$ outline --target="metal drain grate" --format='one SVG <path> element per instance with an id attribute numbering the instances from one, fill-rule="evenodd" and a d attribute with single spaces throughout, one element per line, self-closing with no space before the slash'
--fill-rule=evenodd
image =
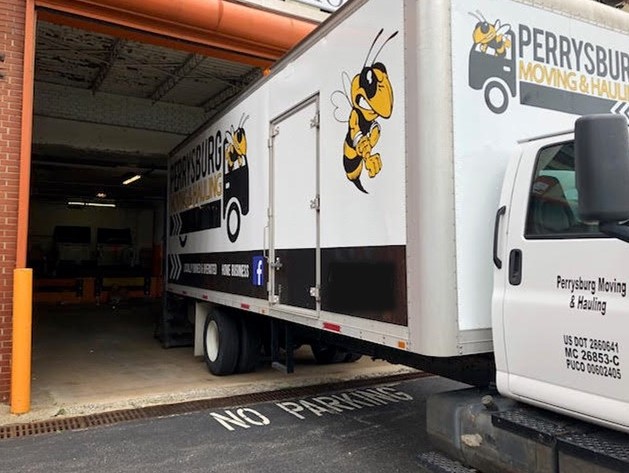
<path id="1" fill-rule="evenodd" d="M 71 431 L 115 424 L 127 421 L 169 416 L 219 408 L 255 404 L 316 395 L 324 391 L 338 391 L 374 385 L 394 383 L 426 377 L 433 376 L 429 373 L 418 372 L 394 375 L 376 378 L 352 380 L 343 382 L 337 382 L 320 385 L 284 389 L 267 392 L 246 394 L 213 399 L 190 401 L 180 403 L 121 410 L 76 417 L 55 419 L 28 423 L 0 426 L 0 440 L 39 435 L 67 431 Z"/>

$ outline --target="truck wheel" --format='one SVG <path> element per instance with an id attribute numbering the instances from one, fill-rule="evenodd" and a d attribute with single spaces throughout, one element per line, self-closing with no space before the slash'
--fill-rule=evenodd
<path id="1" fill-rule="evenodd" d="M 237 240 L 239 234 L 241 223 L 241 218 L 240 211 L 238 205 L 236 201 L 232 201 L 229 206 L 227 213 L 226 220 L 227 233 L 230 241 L 233 243 Z"/>
<path id="2" fill-rule="evenodd" d="M 205 322 L 204 331 L 204 358 L 209 370 L 212 374 L 220 376 L 234 374 L 237 365 L 240 345 L 238 325 L 236 319 L 218 310 L 212 310 L 208 315 Z"/>
<path id="3" fill-rule="evenodd" d="M 503 84 L 497 81 L 491 81 L 485 86 L 484 95 L 486 104 L 491 111 L 497 114 L 503 113 L 508 108 L 509 98 L 508 92 Z"/>
<path id="4" fill-rule="evenodd" d="M 312 352 L 315 359 L 318 364 L 329 364 L 338 363 L 343 362 L 347 353 L 333 346 L 325 344 L 313 343 L 311 346 Z"/>
<path id="5" fill-rule="evenodd" d="M 262 341 L 259 324 L 253 319 L 244 315 L 240 319 L 240 349 L 236 371 L 238 373 L 246 373 L 254 371 L 260 360 L 262 345 Z"/>

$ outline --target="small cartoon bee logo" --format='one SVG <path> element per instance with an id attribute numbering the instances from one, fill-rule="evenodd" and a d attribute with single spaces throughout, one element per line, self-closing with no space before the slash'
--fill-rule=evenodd
<path id="1" fill-rule="evenodd" d="M 494 51 L 494 55 L 500 57 L 505 56 L 507 49 L 511 47 L 511 41 L 508 35 L 511 28 L 509 24 L 501 25 L 500 20 L 496 20 L 494 24 L 488 22 L 479 10 L 468 13 L 478 20 L 473 32 L 473 40 L 475 46 L 480 46 L 480 50 L 485 54 L 490 47 Z"/>
<path id="2" fill-rule="evenodd" d="M 242 114 L 238 127 L 234 130 L 233 124 L 231 127 L 231 131 L 226 131 L 227 139 L 227 147 L 225 151 L 225 155 L 228 169 L 230 172 L 238 163 L 238 167 L 242 167 L 245 163 L 247 151 L 247 141 L 244 126 L 245 123 L 249 117 L 249 115 Z"/>
<path id="3" fill-rule="evenodd" d="M 394 100 L 393 89 L 385 65 L 381 62 L 375 61 L 387 43 L 397 35 L 398 31 L 390 35 L 379 48 L 370 62 L 369 58 L 384 30 L 380 29 L 370 47 L 360 72 L 351 79 L 346 72 L 342 73 L 343 91 L 338 90 L 332 93 L 331 100 L 335 108 L 334 113 L 335 119 L 340 122 L 348 123 L 348 129 L 344 144 L 344 152 L 343 163 L 347 178 L 362 192 L 367 193 L 362 184 L 360 178 L 365 167 L 369 176 L 373 178 L 380 172 L 382 165 L 380 153 L 371 153 L 380 139 L 381 128 L 377 118 L 387 119 L 392 115 Z"/>

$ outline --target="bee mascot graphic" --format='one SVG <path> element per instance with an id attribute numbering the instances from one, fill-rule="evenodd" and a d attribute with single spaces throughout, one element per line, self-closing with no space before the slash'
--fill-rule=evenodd
<path id="1" fill-rule="evenodd" d="M 362 168 L 366 169 L 369 177 L 373 178 L 379 173 L 382 167 L 382 161 L 379 153 L 372 153 L 380 138 L 381 128 L 377 118 L 387 119 L 392 115 L 394 100 L 393 89 L 385 65 L 376 61 L 384 46 L 397 35 L 397 31 L 392 34 L 384 41 L 370 61 L 370 57 L 383 32 L 382 28 L 376 36 L 370 47 L 360 72 L 351 79 L 346 72 L 342 73 L 343 91 L 338 90 L 332 93 L 331 100 L 335 108 L 334 115 L 336 120 L 348 124 L 348 129 L 344 144 L 344 152 L 343 163 L 347 178 L 362 192 L 367 193 L 361 182 Z"/>
<path id="2" fill-rule="evenodd" d="M 494 50 L 494 56 L 503 57 L 506 55 L 507 49 L 511 47 L 511 41 L 508 36 L 510 29 L 510 24 L 501 25 L 500 20 L 496 20 L 495 24 L 492 24 L 487 21 L 480 11 L 470 12 L 468 13 L 478 20 L 473 32 L 473 40 L 475 46 L 480 46 L 481 52 L 486 53 L 488 49 Z"/>
<path id="3" fill-rule="evenodd" d="M 225 151 L 225 155 L 228 168 L 229 171 L 233 170 L 237 164 L 240 167 L 244 166 L 247 152 L 247 142 L 244 125 L 249 117 L 249 115 L 243 115 L 240 120 L 240 123 L 235 131 L 232 124 L 231 131 L 226 132 L 228 145 Z"/>
<path id="4" fill-rule="evenodd" d="M 227 232 L 230 241 L 234 243 L 238 238 L 241 226 L 241 215 L 247 215 L 249 211 L 249 166 L 247 153 L 248 149 L 247 138 L 245 130 L 245 124 L 250 115 L 243 113 L 236 128 L 232 124 L 229 130 L 225 132 L 224 153 L 225 165 L 223 179 L 223 218 L 226 222 Z"/>

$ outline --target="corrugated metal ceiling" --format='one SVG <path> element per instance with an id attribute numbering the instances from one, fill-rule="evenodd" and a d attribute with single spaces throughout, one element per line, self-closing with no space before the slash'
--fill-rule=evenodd
<path id="1" fill-rule="evenodd" d="M 170 80 L 172 87 L 158 100 L 192 106 L 202 106 L 209 99 L 228 87 L 242 83 L 244 78 L 255 69 L 250 66 L 214 58 L 204 57 L 162 47 L 125 40 L 68 27 L 39 21 L 37 31 L 35 81 L 120 95 L 151 99 L 162 84 Z"/>
<path id="2" fill-rule="evenodd" d="M 37 27 L 35 74 L 35 88 L 51 83 L 72 90 L 146 99 L 147 107 L 156 102 L 163 102 L 191 107 L 199 107 L 199 127 L 208 116 L 219 112 L 237 92 L 262 74 L 258 69 L 248 65 L 132 41 L 61 25 L 39 21 Z M 131 167 L 156 170 L 140 185 L 120 187 L 120 175 L 123 158 L 75 149 L 65 149 L 61 146 L 38 146 L 34 144 L 32 183 L 32 196 L 47 199 L 56 196 L 63 198 L 63 187 L 72 182 L 73 197 L 93 197 L 95 190 L 104 188 L 110 196 L 130 202 L 164 198 L 166 162 L 147 155 L 140 165 L 128 163 Z M 54 177 L 62 170 L 67 182 L 60 182 Z M 68 110 L 57 116 L 67 120 Z M 171 150 L 165 149 L 164 156 Z"/>

